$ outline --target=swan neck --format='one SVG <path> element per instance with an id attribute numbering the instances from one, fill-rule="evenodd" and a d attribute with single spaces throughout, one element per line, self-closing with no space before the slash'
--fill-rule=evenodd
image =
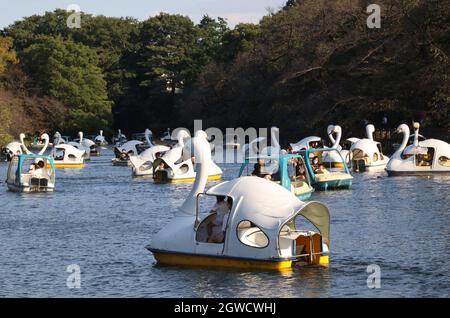
<path id="1" fill-rule="evenodd" d="M 31 154 L 31 150 L 30 152 L 29 150 L 26 146 L 24 140 L 25 136 L 24 134 L 20 134 L 20 136 L 19 136 L 21 144 L 23 149 L 26 154 Z"/>
<path id="2" fill-rule="evenodd" d="M 418 147 L 419 145 L 419 129 L 415 129 L 414 132 L 414 146 Z"/>
<path id="3" fill-rule="evenodd" d="M 373 141 L 373 130 L 371 126 L 369 124 L 366 128 L 366 132 L 367 136 L 368 139 Z"/>
<path id="4" fill-rule="evenodd" d="M 405 130 L 403 130 L 403 138 L 402 143 L 396 152 L 395 155 L 400 156 L 403 151 L 406 147 L 409 139 L 409 129 Z"/>
<path id="5" fill-rule="evenodd" d="M 333 148 L 338 148 L 341 140 L 342 134 L 341 128 L 337 130 L 337 135 L 334 143 L 332 147 Z"/>
<path id="6" fill-rule="evenodd" d="M 41 155 L 43 155 L 47 149 L 49 144 L 49 136 L 47 134 L 43 134 L 40 138 L 45 140 L 45 142 L 44 146 L 38 154 Z"/>
<path id="7" fill-rule="evenodd" d="M 191 143 L 195 158 L 196 162 L 196 176 L 194 184 L 187 198 L 181 207 L 180 210 L 183 214 L 188 215 L 195 216 L 196 214 L 197 198 L 198 194 L 203 193 L 207 184 L 209 168 L 211 160 L 211 152 L 209 144 L 207 140 L 201 137 L 194 137 Z"/>

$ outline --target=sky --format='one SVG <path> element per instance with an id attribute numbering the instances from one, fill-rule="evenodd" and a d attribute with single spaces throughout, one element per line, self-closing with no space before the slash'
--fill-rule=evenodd
<path id="1" fill-rule="evenodd" d="M 232 26 L 240 22 L 257 23 L 261 17 L 267 14 L 267 9 L 269 8 L 278 10 L 287 0 L 58 0 L 2 0 L 0 8 L 0 30 L 18 20 L 36 14 L 42 15 L 47 11 L 52 11 L 57 8 L 66 9 L 69 5 L 74 4 L 78 5 L 82 11 L 90 14 L 120 17 L 128 16 L 143 20 L 151 16 L 156 15 L 161 12 L 188 15 L 194 22 L 198 22 L 205 13 L 215 18 L 220 16 L 227 19 L 228 23 Z"/>

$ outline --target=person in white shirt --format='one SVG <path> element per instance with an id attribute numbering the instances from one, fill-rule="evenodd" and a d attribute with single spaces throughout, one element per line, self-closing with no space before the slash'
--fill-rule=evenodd
<path id="1" fill-rule="evenodd" d="M 29 172 L 31 173 L 32 177 L 37 178 L 42 178 L 43 176 L 45 164 L 44 161 L 40 160 L 40 161 L 36 163 L 31 167 Z"/>
<path id="2" fill-rule="evenodd" d="M 225 236 L 225 232 L 232 203 L 231 198 L 226 201 L 224 196 L 217 196 L 217 201 L 213 208 L 212 208 L 210 212 L 211 214 L 216 213 L 215 217 L 212 222 L 208 223 L 208 243 L 223 243 Z"/>

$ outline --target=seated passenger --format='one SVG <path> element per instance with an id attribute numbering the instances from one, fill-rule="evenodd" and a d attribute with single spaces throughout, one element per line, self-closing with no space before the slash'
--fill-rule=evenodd
<path id="1" fill-rule="evenodd" d="M 306 171 L 304 166 L 302 162 L 298 159 L 297 160 L 295 164 L 295 179 L 298 180 L 302 180 L 306 179 Z"/>
<path id="2" fill-rule="evenodd" d="M 416 165 L 419 166 L 429 166 L 427 155 L 419 154 L 417 154 L 416 157 Z"/>
<path id="3" fill-rule="evenodd" d="M 36 163 L 33 164 L 30 168 L 30 173 L 31 173 L 33 177 L 38 178 L 42 178 L 43 173 L 43 169 L 45 166 L 45 165 L 44 161 L 41 160 Z M 32 168 L 33 166 L 33 170 Z"/>
<path id="4" fill-rule="evenodd" d="M 229 197 L 225 203 L 225 196 L 217 196 L 217 201 L 213 208 L 211 209 L 210 214 L 215 214 L 214 218 L 208 225 L 208 243 L 223 243 L 224 241 L 226 228 L 230 211 L 231 211 L 232 199 Z"/>
<path id="5" fill-rule="evenodd" d="M 318 173 L 320 170 L 319 158 L 318 156 L 314 156 L 311 161 L 311 163 L 312 169 L 314 173 Z"/>

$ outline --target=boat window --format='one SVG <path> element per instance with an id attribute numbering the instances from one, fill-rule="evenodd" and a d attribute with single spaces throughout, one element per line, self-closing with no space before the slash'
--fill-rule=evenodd
<path id="1" fill-rule="evenodd" d="M 344 160 L 336 149 L 326 150 L 318 151 L 314 152 L 312 158 L 310 155 L 309 164 L 314 174 L 326 174 L 338 172 L 342 173 L 346 173 L 346 166 Z M 329 160 L 332 158 L 339 158 L 339 161 Z"/>
<path id="2" fill-rule="evenodd" d="M 380 155 L 380 159 L 383 160 L 384 160 L 384 156 L 383 154 L 382 147 L 381 143 L 377 143 L 377 147 Z"/>
<path id="3" fill-rule="evenodd" d="M 378 155 L 377 153 L 374 153 L 373 157 L 373 161 L 375 162 L 378 161 L 379 156 Z"/>
<path id="4" fill-rule="evenodd" d="M 438 160 L 439 164 L 446 167 L 450 167 L 450 158 L 449 158 L 445 156 L 440 156 Z"/>
<path id="5" fill-rule="evenodd" d="M 415 155 L 415 162 L 416 166 L 427 167 L 431 167 L 433 162 L 434 154 L 434 148 L 429 147 L 428 149 L 427 147 L 427 153 L 420 153 Z"/>
<path id="6" fill-rule="evenodd" d="M 8 181 L 10 182 L 14 182 L 16 177 L 16 173 L 18 166 L 18 157 L 13 157 L 9 165 L 8 172 Z"/>
<path id="7" fill-rule="evenodd" d="M 57 160 L 63 160 L 64 158 L 64 150 L 60 149 L 57 149 L 54 157 L 56 161 Z"/>
<path id="8" fill-rule="evenodd" d="M 301 157 L 297 158 L 294 158 L 290 159 L 288 169 L 289 178 L 292 180 L 292 185 L 296 188 L 300 188 L 305 186 L 305 184 L 309 184 L 309 178 L 305 164 Z"/>
<path id="9" fill-rule="evenodd" d="M 229 217 L 232 208 L 233 202 L 231 197 L 206 195 L 199 195 L 197 202 L 197 218 L 203 218 L 196 230 L 196 241 L 205 243 L 220 244 L 224 243 L 228 225 Z"/>
<path id="10" fill-rule="evenodd" d="M 250 221 L 244 220 L 239 223 L 237 227 L 237 236 L 240 242 L 245 245 L 256 248 L 266 248 L 269 244 L 269 239 L 267 236 L 260 228 Z"/>
<path id="11" fill-rule="evenodd" d="M 403 160 L 405 160 L 413 156 L 413 154 L 408 154 L 402 153 L 401 158 Z"/>

